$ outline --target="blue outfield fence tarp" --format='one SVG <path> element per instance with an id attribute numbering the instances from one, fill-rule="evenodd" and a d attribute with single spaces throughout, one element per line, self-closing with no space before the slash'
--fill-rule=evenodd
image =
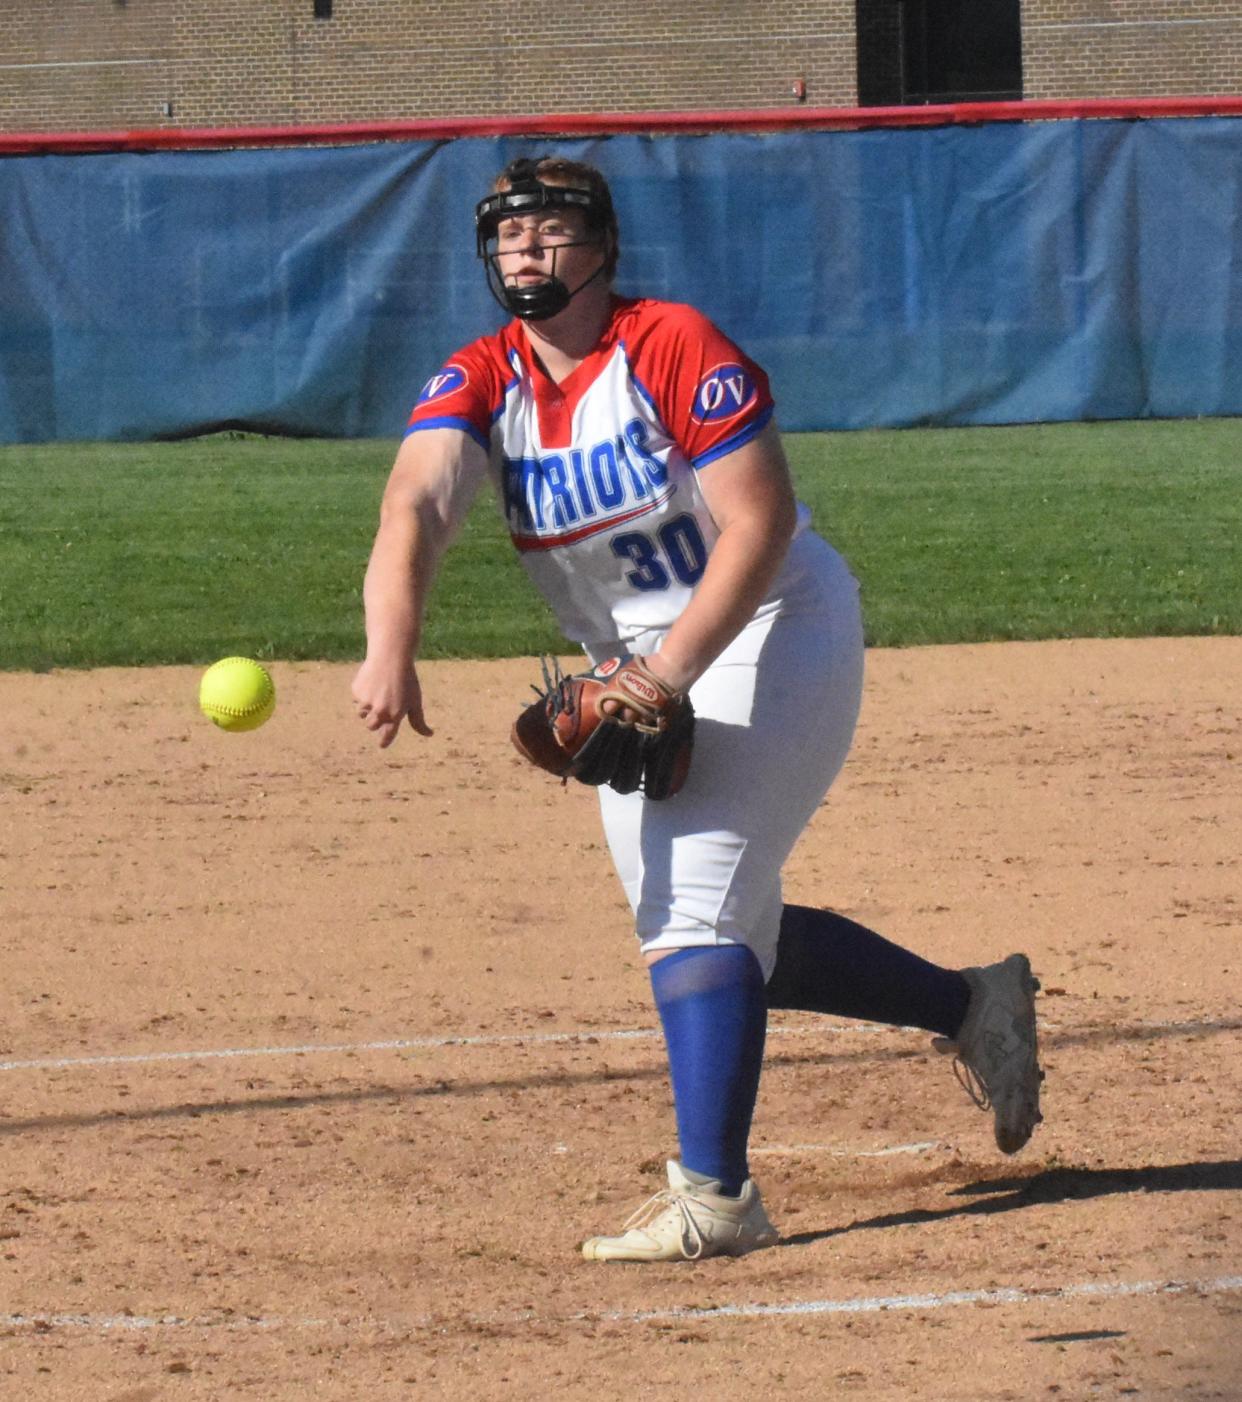
<path id="1" fill-rule="evenodd" d="M 325 147 L 0 158 L 0 441 L 142 440 L 237 427 L 291 435 L 398 437 L 420 387 L 456 347 L 501 323 L 473 249 L 472 207 L 508 159 L 554 149 L 601 165 L 613 185 L 623 235 L 618 290 L 693 302 L 769 369 L 784 430 L 1242 414 L 1242 119 L 1092 120 L 767 135 L 612 136 L 551 142 L 509 137 Z"/>

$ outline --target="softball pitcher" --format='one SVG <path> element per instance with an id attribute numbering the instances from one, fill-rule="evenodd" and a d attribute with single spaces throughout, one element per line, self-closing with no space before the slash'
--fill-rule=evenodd
<path id="1" fill-rule="evenodd" d="M 367 654 L 352 687 L 358 715 L 387 747 L 405 723 L 428 735 L 415 664 L 426 595 L 441 557 L 483 480 L 489 477 L 521 560 L 567 636 L 583 645 L 591 675 L 570 684 L 552 680 L 534 729 L 514 738 L 530 759 L 555 769 L 566 724 L 589 714 L 604 763 L 556 769 L 598 783 L 605 834 L 635 919 L 666 1041 L 681 1156 L 668 1164 L 668 1184 L 614 1235 L 590 1238 L 582 1249 L 588 1260 L 649 1261 L 743 1254 L 778 1240 L 746 1162 L 769 1008 L 790 1008 L 928 1029 L 955 1059 L 977 1105 L 992 1109 L 997 1146 L 1009 1154 L 1025 1145 L 1040 1118 L 1034 995 L 1038 987 L 1021 953 L 982 968 L 942 969 L 835 913 L 783 903 L 780 868 L 847 758 L 862 691 L 863 641 L 857 586 L 841 556 L 813 531 L 793 491 L 764 371 L 691 307 L 613 294 L 620 237 L 607 183 L 592 166 L 549 157 L 512 162 L 476 209 L 477 244 L 493 293 L 514 318 L 500 331 L 466 345 L 424 386 L 391 474 L 365 582 Z"/>

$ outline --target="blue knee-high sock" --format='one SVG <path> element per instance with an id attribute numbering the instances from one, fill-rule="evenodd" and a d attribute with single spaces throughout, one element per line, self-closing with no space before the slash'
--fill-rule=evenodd
<path id="1" fill-rule="evenodd" d="M 760 1077 L 766 1028 L 767 1004 L 761 968 L 750 949 L 737 945 L 687 948 L 651 965 L 651 980 L 667 1046 L 683 1168 L 720 1181 L 725 1195 L 737 1196 L 748 1177 L 747 1145 Z"/>
<path id="2" fill-rule="evenodd" d="M 964 1020 L 971 990 L 961 973 L 931 963 L 862 926 L 834 912 L 786 904 L 783 908 L 776 964 L 767 988 L 769 1008 L 796 1009 L 925 1029 L 953 1039 Z"/>

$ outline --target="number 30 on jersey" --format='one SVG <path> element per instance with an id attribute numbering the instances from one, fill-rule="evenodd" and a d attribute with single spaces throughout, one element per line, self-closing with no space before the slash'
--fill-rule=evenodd
<path id="1" fill-rule="evenodd" d="M 653 534 L 635 531 L 619 533 L 611 539 L 611 549 L 619 558 L 630 561 L 633 567 L 624 577 L 633 588 L 644 591 L 664 590 L 670 586 L 670 574 L 683 585 L 692 586 L 698 582 L 706 568 L 707 550 L 699 526 L 692 515 L 682 514 L 665 523 Z"/>

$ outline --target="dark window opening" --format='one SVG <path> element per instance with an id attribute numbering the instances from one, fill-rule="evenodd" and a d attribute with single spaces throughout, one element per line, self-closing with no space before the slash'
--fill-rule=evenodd
<path id="1" fill-rule="evenodd" d="M 860 106 L 899 106 L 902 100 L 901 45 L 901 0 L 855 0 L 858 102 Z"/>
<path id="2" fill-rule="evenodd" d="M 333 0 L 314 0 L 313 11 L 313 15 L 316 20 L 327 20 L 332 18 L 333 8 Z"/>
<path id="3" fill-rule="evenodd" d="M 865 106 L 1013 100 L 1022 99 L 1021 0 L 856 0 L 859 103 Z"/>

